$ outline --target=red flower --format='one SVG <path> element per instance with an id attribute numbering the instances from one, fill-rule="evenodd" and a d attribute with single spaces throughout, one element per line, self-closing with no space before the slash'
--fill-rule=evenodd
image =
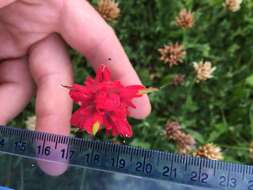
<path id="1" fill-rule="evenodd" d="M 127 122 L 128 108 L 129 106 L 135 108 L 134 104 L 130 101 L 134 98 L 142 96 L 142 91 L 145 90 L 145 87 L 140 85 L 133 85 L 125 87 L 118 81 L 112 81 L 110 78 L 110 73 L 108 69 L 105 65 L 100 65 L 96 73 L 96 77 L 95 79 L 88 77 L 84 83 L 84 86 L 78 84 L 74 84 L 70 89 L 70 95 L 74 102 L 80 105 L 80 107 L 77 111 L 73 113 L 71 120 L 71 124 L 75 127 L 79 128 L 83 130 L 87 131 L 87 133 L 95 135 L 96 133 L 104 127 L 106 131 L 107 135 L 109 135 L 111 130 L 113 136 L 119 135 L 125 137 L 131 137 L 133 134 L 131 125 Z"/>

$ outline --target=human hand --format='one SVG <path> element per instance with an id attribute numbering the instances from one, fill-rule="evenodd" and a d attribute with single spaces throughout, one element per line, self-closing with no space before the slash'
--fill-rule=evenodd
<path id="1" fill-rule="evenodd" d="M 36 93 L 36 130 L 44 132 L 48 132 L 57 134 L 68 135 L 70 130 L 70 120 L 72 112 L 72 101 L 68 94 L 68 90 L 60 85 L 71 85 L 73 82 L 72 66 L 65 47 L 64 40 L 72 47 L 83 54 L 92 65 L 95 70 L 99 64 L 106 63 L 111 71 L 113 79 L 119 79 L 124 85 L 141 84 L 140 80 L 131 65 L 119 41 L 112 30 L 86 0 L 76 0 L 72 1 L 64 0 L 1 0 L 0 5 L 0 39 L 1 43 L 0 50 L 0 83 L 1 81 L 0 103 L 2 110 L 0 116 L 0 124 L 4 125 L 22 111 L 28 103 L 33 95 Z M 140 119 L 146 117 L 150 113 L 151 107 L 147 95 L 135 100 L 136 109 L 129 109 L 131 116 Z M 52 175 L 57 175 L 63 172 L 65 169 L 50 171 L 46 165 L 43 170 Z M 107 62 L 110 57 L 111 61 Z"/>

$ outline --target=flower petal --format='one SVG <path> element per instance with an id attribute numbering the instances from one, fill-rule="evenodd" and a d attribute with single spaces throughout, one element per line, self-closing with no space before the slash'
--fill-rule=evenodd
<path id="1" fill-rule="evenodd" d="M 114 136 L 119 134 L 120 136 L 127 137 L 127 138 L 132 137 L 133 133 L 131 125 L 129 124 L 126 118 L 111 117 L 111 118 L 113 122 L 114 128 L 112 128 L 112 135 Z"/>
<path id="2" fill-rule="evenodd" d="M 137 107 L 131 102 L 133 98 L 137 97 L 141 97 L 143 95 L 139 93 L 141 89 L 142 90 L 146 88 L 145 87 L 141 85 L 132 85 L 130 86 L 124 87 L 120 89 L 120 95 L 122 102 L 123 102 L 128 106 L 135 108 Z"/>
<path id="3" fill-rule="evenodd" d="M 71 88 L 70 92 L 69 93 L 71 97 L 74 101 L 75 102 L 77 103 L 81 102 L 83 103 L 87 101 L 91 98 L 90 95 L 90 90 L 87 88 L 83 86 L 76 84 L 74 84 Z"/>
<path id="4" fill-rule="evenodd" d="M 71 125 L 75 126 L 76 127 L 80 128 L 80 125 L 81 127 L 85 119 L 83 116 L 84 115 L 83 111 L 85 110 L 79 109 L 73 113 L 71 119 Z"/>
<path id="5" fill-rule="evenodd" d="M 96 81 L 98 82 L 109 81 L 110 79 L 110 72 L 108 68 L 103 64 L 101 64 L 98 68 L 96 74 Z"/>
<path id="6" fill-rule="evenodd" d="M 92 128 L 92 132 L 93 136 L 95 136 L 99 130 L 101 125 L 100 126 L 100 122 L 98 121 L 97 121 L 93 124 Z"/>
<path id="7" fill-rule="evenodd" d="M 103 109 L 101 110 L 106 110 L 108 112 L 113 111 L 117 111 L 119 108 L 121 101 L 120 103 L 120 99 L 119 95 L 118 95 L 114 93 L 109 93 L 102 91 L 98 93 L 97 93 L 95 101 L 96 107 L 98 110 Z"/>
<path id="8" fill-rule="evenodd" d="M 70 90 L 70 95 L 73 100 L 81 106 L 77 111 L 73 113 L 71 120 L 72 125 L 81 129 L 92 135 L 96 135 L 99 130 L 104 126 L 106 130 L 106 134 L 109 135 L 111 131 L 113 136 L 119 135 L 125 137 L 130 137 L 133 135 L 132 128 L 127 120 L 128 111 L 128 107 L 130 106 L 135 108 L 134 104 L 131 102 L 133 98 L 140 97 L 145 93 L 155 90 L 153 89 L 147 89 L 141 85 L 133 85 L 125 87 L 118 80 L 114 81 L 110 80 L 110 73 L 108 68 L 104 65 L 100 65 L 97 71 L 95 80 L 88 76 L 84 83 L 84 86 L 76 84 L 69 88 Z"/>
<path id="9" fill-rule="evenodd" d="M 120 90 L 120 96 L 125 99 L 131 99 L 135 97 L 139 97 L 143 95 L 138 93 L 140 92 L 138 91 L 145 89 L 145 87 L 141 85 L 133 85 L 125 87 L 121 89 Z"/>
<path id="10" fill-rule="evenodd" d="M 87 77 L 85 81 L 84 80 L 84 84 L 87 88 L 91 88 L 89 87 L 96 85 L 96 81 L 91 77 Z"/>
<path id="11" fill-rule="evenodd" d="M 80 108 L 72 115 L 71 122 L 72 125 L 86 131 L 88 133 L 92 135 L 93 133 L 93 128 L 92 128 L 95 122 L 98 121 L 101 123 L 102 123 L 101 117 L 96 111 L 95 113 L 95 109 L 91 107 L 88 107 L 84 108 Z"/>

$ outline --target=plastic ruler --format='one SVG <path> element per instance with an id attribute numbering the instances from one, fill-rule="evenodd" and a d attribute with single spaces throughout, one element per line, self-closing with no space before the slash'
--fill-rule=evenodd
<path id="1" fill-rule="evenodd" d="M 187 185 L 217 189 L 252 190 L 253 190 L 253 167 L 251 166 L 220 161 L 216 161 L 195 157 L 181 155 L 154 150 L 147 150 L 135 147 L 124 145 L 112 144 L 107 142 L 93 141 L 86 141 L 82 139 L 52 134 L 37 132 L 2 126 L 0 129 L 0 152 L 28 158 L 67 163 L 71 165 L 113 172 L 118 172 L 131 175 L 150 178 L 158 180 L 164 180 Z"/>

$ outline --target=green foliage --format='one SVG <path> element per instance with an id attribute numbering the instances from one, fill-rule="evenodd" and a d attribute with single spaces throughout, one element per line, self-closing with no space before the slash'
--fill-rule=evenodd
<path id="1" fill-rule="evenodd" d="M 222 0 L 209 1 L 157 0 L 151 1 L 147 0 L 129 1 L 120 0 L 120 5 L 122 12 L 120 19 L 114 27 L 131 61 L 145 85 L 159 87 L 168 84 L 176 73 L 186 74 L 186 83 L 182 86 L 176 86 L 169 85 L 158 92 L 150 95 L 153 108 L 152 114 L 145 121 L 134 121 L 135 137 L 132 144 L 164 150 L 172 150 L 171 142 L 165 137 L 164 126 L 168 119 L 179 121 L 185 130 L 194 137 L 199 145 L 211 142 L 215 143 L 224 148 L 226 159 L 231 160 L 249 162 L 248 145 L 253 137 L 252 93 L 253 81 L 252 71 L 253 63 L 253 50 L 252 46 L 253 32 L 253 14 L 251 10 L 253 2 L 249 0 L 244 1 L 240 10 L 234 13 L 230 12 L 224 8 Z M 183 43 L 187 53 L 183 64 L 171 68 L 159 60 L 160 53 L 156 50 L 166 44 L 176 42 Z M 214 74 L 214 78 L 197 84 L 192 84 L 195 75 L 192 63 L 201 60 L 209 60 L 217 68 Z M 175 19 L 182 8 L 193 11 L 195 22 L 193 28 L 184 30 L 176 26 Z M 151 75 L 156 75 L 156 80 L 151 79 Z M 239 147 L 235 152 L 234 147 Z"/>
<path id="2" fill-rule="evenodd" d="M 253 138 L 253 73 L 253 11 L 253 0 L 244 0 L 241 9 L 237 12 L 233 13 L 225 9 L 223 5 L 223 0 L 202 1 L 188 0 L 143 0 L 133 1 L 119 0 L 119 5 L 121 9 L 121 15 L 119 19 L 113 26 L 132 63 L 143 82 L 147 86 L 161 87 L 167 85 L 159 91 L 150 95 L 153 110 L 149 117 L 141 121 L 130 119 L 134 127 L 134 138 L 125 140 L 127 144 L 169 151 L 175 151 L 175 146 L 165 135 L 164 127 L 167 120 L 176 120 L 180 122 L 184 130 L 193 136 L 199 145 L 211 142 L 217 144 L 223 148 L 227 160 L 250 162 L 248 150 L 249 144 Z M 187 53 L 183 63 L 177 66 L 171 67 L 159 60 L 160 55 L 157 49 L 166 44 L 176 42 L 182 43 Z M 195 75 L 192 63 L 207 59 L 217 68 L 214 73 L 214 78 L 198 83 L 194 82 Z M 75 81 L 81 83 L 88 74 L 92 73 L 91 69 L 85 62 L 81 56 L 71 50 L 71 57 L 74 63 Z M 176 26 L 175 19 L 182 8 L 193 11 L 195 22 L 193 28 L 184 30 Z M 169 83 L 175 74 L 182 74 L 186 75 L 185 82 L 182 86 L 174 86 Z M 25 112 L 15 122 L 19 122 L 30 113 L 34 106 L 29 106 Z"/>

